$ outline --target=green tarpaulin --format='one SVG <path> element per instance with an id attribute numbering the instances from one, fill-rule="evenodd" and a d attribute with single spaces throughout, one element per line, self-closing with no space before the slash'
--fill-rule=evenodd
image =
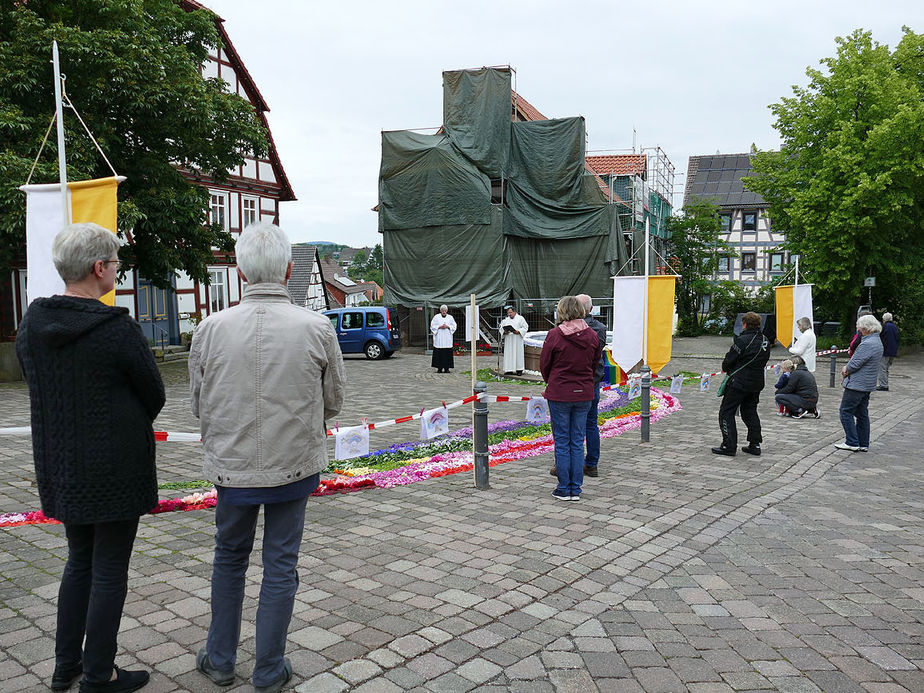
<path id="1" fill-rule="evenodd" d="M 572 293 L 610 294 L 612 274 L 626 266 L 626 253 L 615 205 L 609 205 L 596 177 L 585 169 L 585 129 L 582 117 L 512 123 L 510 69 L 485 69 L 444 73 L 444 126 L 438 135 L 425 135 L 405 131 L 383 133 L 380 178 L 379 228 L 384 234 L 386 302 L 407 305 L 430 303 L 465 304 L 473 292 L 484 306 L 500 305 L 510 296 L 528 298 L 555 298 Z M 491 181 L 497 181 L 493 202 Z"/>

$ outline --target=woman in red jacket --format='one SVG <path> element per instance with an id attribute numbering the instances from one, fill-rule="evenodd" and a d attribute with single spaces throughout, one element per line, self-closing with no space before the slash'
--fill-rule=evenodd
<path id="1" fill-rule="evenodd" d="M 587 414 L 595 396 L 594 373 L 601 356 L 601 345 L 595 332 L 584 322 L 585 308 L 575 296 L 565 296 L 559 302 L 557 308 L 558 325 L 548 333 L 541 352 L 540 369 L 547 386 L 544 395 L 548 402 L 552 426 L 558 484 L 552 495 L 560 500 L 579 501 L 583 482 L 584 454 L 583 448 Z"/>

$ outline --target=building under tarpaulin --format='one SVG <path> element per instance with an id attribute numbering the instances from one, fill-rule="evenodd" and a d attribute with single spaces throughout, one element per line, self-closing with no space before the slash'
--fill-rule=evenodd
<path id="1" fill-rule="evenodd" d="M 563 295 L 585 293 L 595 296 L 612 296 L 612 275 L 629 272 L 626 250 L 616 204 L 611 203 L 601 179 L 585 167 L 585 123 L 581 117 L 516 122 L 510 67 L 443 72 L 443 126 L 434 134 L 406 131 L 383 132 L 378 215 L 385 259 L 385 303 L 406 306 L 465 305 L 473 292 L 482 308 L 498 307 L 510 299 L 557 299 Z"/>

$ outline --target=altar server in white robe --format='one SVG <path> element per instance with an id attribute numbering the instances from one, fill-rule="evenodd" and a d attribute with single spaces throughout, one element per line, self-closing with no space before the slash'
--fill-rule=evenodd
<path id="1" fill-rule="evenodd" d="M 437 373 L 449 373 L 450 369 L 454 367 L 453 350 L 453 335 L 457 328 L 456 324 L 452 316 L 448 314 L 448 309 L 447 305 L 442 305 L 431 321 L 430 328 L 433 338 L 433 352 L 431 366 L 437 369 Z"/>
<path id="2" fill-rule="evenodd" d="M 503 354 L 503 369 L 506 375 L 514 373 L 521 375 L 524 369 L 524 337 L 529 328 L 525 319 L 514 310 L 513 306 L 506 306 L 507 316 L 501 323 L 501 331 L 504 339 Z"/>

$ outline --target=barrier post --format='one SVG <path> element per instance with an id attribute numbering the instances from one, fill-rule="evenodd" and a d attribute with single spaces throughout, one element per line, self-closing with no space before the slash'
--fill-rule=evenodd
<path id="1" fill-rule="evenodd" d="M 651 372 L 648 365 L 644 364 L 641 369 L 642 376 L 641 381 L 641 442 L 649 442 L 650 432 L 650 400 Z"/>
<path id="2" fill-rule="evenodd" d="M 837 347 L 835 346 L 830 347 L 833 351 L 830 356 L 830 372 L 829 387 L 834 389 L 835 385 L 837 367 L 837 352 L 836 354 Z"/>
<path id="3" fill-rule="evenodd" d="M 489 481 L 488 427 L 488 410 L 487 403 L 480 398 L 473 403 L 473 442 L 475 485 L 478 490 L 486 490 L 490 488 Z M 474 388 L 474 394 L 485 393 L 487 389 L 484 381 L 478 381 Z"/>

